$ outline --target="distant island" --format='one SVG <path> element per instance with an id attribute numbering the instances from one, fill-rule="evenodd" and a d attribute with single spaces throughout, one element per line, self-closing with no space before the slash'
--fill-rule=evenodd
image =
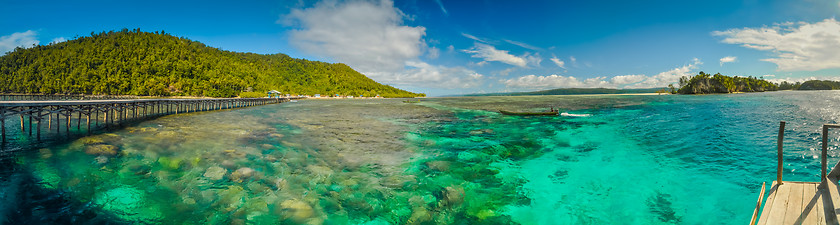
<path id="1" fill-rule="evenodd" d="M 426 95 L 406 91 L 378 83 L 342 63 L 330 63 L 293 58 L 281 53 L 267 55 L 226 51 L 207 46 L 199 42 L 171 35 L 164 32 L 143 32 L 138 29 L 96 33 L 64 42 L 17 49 L 0 58 L 0 93 L 78 94 L 157 96 L 251 97 L 264 96 L 267 91 L 276 90 L 286 94 L 298 95 L 351 96 L 418 97 Z"/>
<path id="2" fill-rule="evenodd" d="M 719 73 L 713 75 L 707 74 L 701 71 L 698 75 L 687 77 L 681 77 L 679 81 L 680 88 L 675 92 L 681 94 L 701 94 L 724 93 L 757 92 L 784 90 L 836 90 L 840 89 L 840 82 L 827 80 L 811 80 L 803 82 L 790 83 L 786 81 L 776 84 L 763 79 L 750 76 L 746 77 L 733 76 L 733 77 L 722 75 Z"/>
<path id="3" fill-rule="evenodd" d="M 690 94 L 709 94 L 732 93 L 757 92 L 784 90 L 840 90 L 840 82 L 836 81 L 822 80 L 813 80 L 802 82 L 791 83 L 784 81 L 778 84 L 773 83 L 758 77 L 746 76 L 748 77 L 732 76 L 728 76 L 717 73 L 712 75 L 701 71 L 696 75 L 688 77 L 684 76 L 679 79 L 679 89 L 673 85 L 666 87 L 639 89 L 622 89 L 600 88 L 563 88 L 529 92 L 518 92 L 475 94 L 461 95 L 464 96 L 517 96 L 540 95 L 577 95 L 600 94 L 629 94 L 652 93 Z"/>
<path id="4" fill-rule="evenodd" d="M 680 88 L 676 92 L 680 94 L 701 94 L 724 93 L 753 92 L 775 91 L 779 90 L 779 86 L 763 79 L 750 76 L 744 77 L 735 76 L 733 77 L 722 75 L 719 73 L 713 75 L 707 74 L 701 71 L 698 75 L 687 77 L 684 76 L 680 78 L 679 83 Z"/>
<path id="5" fill-rule="evenodd" d="M 810 80 L 802 83 L 798 82 L 794 83 L 791 83 L 784 81 L 779 84 L 779 90 L 836 90 L 840 89 L 840 82 L 836 81 L 824 80 Z"/>

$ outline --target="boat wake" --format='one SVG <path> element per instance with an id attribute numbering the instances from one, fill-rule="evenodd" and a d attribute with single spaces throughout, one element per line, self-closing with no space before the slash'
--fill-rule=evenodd
<path id="1" fill-rule="evenodd" d="M 576 117 L 588 117 L 592 115 L 590 114 L 575 114 L 565 113 L 565 112 L 560 114 L 561 116 Z"/>

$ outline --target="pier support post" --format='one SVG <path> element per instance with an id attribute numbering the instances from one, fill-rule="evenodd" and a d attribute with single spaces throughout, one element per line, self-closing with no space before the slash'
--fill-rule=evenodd
<path id="1" fill-rule="evenodd" d="M 37 119 L 37 140 L 40 141 L 41 139 L 41 116 L 39 115 Z"/>
<path id="2" fill-rule="evenodd" d="M 825 182 L 826 181 L 827 159 L 827 146 L 828 140 L 827 142 L 828 130 L 829 126 L 825 125 L 823 125 L 822 134 L 822 141 L 821 162 L 821 182 Z"/>
<path id="3" fill-rule="evenodd" d="M 777 158 L 778 162 L 777 171 L 777 184 L 780 185 L 784 182 L 782 181 L 783 167 L 783 139 L 784 135 L 785 121 L 780 121 L 780 123 L 777 144 Z M 824 173 L 823 176 L 824 178 Z"/>

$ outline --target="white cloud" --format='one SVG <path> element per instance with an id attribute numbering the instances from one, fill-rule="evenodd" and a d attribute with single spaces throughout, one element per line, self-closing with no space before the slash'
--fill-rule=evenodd
<path id="1" fill-rule="evenodd" d="M 840 22 L 832 18 L 814 23 L 805 23 L 807 22 L 777 24 L 771 27 L 751 28 L 734 29 L 712 32 L 713 35 L 725 37 L 722 42 L 732 44 L 739 44 L 744 47 L 765 51 L 771 51 L 775 57 L 761 60 L 774 63 L 778 66 L 777 71 L 813 71 L 832 68 L 840 68 L 840 47 Z"/>
<path id="2" fill-rule="evenodd" d="M 557 65 L 557 66 L 561 68 L 565 68 L 565 62 L 561 60 L 555 56 L 553 56 L 553 57 L 549 59 Z"/>
<path id="3" fill-rule="evenodd" d="M 721 66 L 725 63 L 735 62 L 737 59 L 737 57 L 733 56 L 727 56 L 720 59 L 720 64 Z"/>
<path id="4" fill-rule="evenodd" d="M 54 38 L 50 43 L 51 44 L 55 44 L 67 41 L 64 37 L 56 37 L 58 38 Z"/>
<path id="5" fill-rule="evenodd" d="M 313 8 L 301 9 L 293 9 L 282 22 L 288 25 L 299 27 L 290 31 L 290 41 L 293 46 L 311 54 L 324 55 L 341 62 L 345 63 L 362 72 L 383 71 L 395 72 L 403 69 L 406 61 L 414 59 L 422 53 L 425 43 L 422 38 L 425 34 L 425 28 L 421 26 L 414 27 L 402 25 L 404 14 L 393 6 L 393 2 L 387 0 L 377 3 L 362 1 L 339 3 L 328 1 L 317 3 Z"/>
<path id="6" fill-rule="evenodd" d="M 449 89 L 458 88 L 470 88 L 478 86 L 481 82 L 484 76 L 472 70 L 461 67 L 452 67 L 438 66 L 419 61 L 408 61 L 405 65 L 409 68 L 400 72 L 395 76 L 387 76 L 391 78 L 383 81 L 384 83 L 398 85 L 443 88 Z"/>
<path id="7" fill-rule="evenodd" d="M 563 76 L 554 74 L 554 75 L 542 76 L 528 75 L 513 79 L 504 80 L 500 81 L 509 88 L 539 89 L 562 88 L 591 87 L 611 87 L 604 79 L 604 77 L 598 77 L 586 79 L 582 81 L 573 76 Z"/>
<path id="8" fill-rule="evenodd" d="M 524 48 L 536 51 L 541 51 L 542 49 L 538 47 L 530 45 L 526 43 L 510 40 L 505 39 L 504 41 L 518 46 Z"/>
<path id="9" fill-rule="evenodd" d="M 642 75 L 625 75 L 615 76 L 609 79 L 606 77 L 597 77 L 586 79 L 581 81 L 575 77 L 569 76 L 552 75 L 544 76 L 529 75 L 506 80 L 499 81 L 504 84 L 509 88 L 513 88 L 533 90 L 559 88 L 647 88 L 664 87 L 670 84 L 678 82 L 680 77 L 693 75 L 693 70 L 697 69 L 702 63 L 700 60 L 695 58 L 692 63 L 650 76 Z"/>
<path id="10" fill-rule="evenodd" d="M 435 59 L 439 57 L 440 55 L 440 49 L 434 47 L 430 47 L 427 53 L 427 57 L 430 59 Z"/>
<path id="11" fill-rule="evenodd" d="M 483 43 L 490 43 L 490 41 L 482 38 L 477 37 L 473 35 L 465 33 L 461 33 L 462 35 L 463 36 L 473 40 L 476 41 Z"/>
<path id="12" fill-rule="evenodd" d="M 446 9 L 445 9 L 443 4 L 441 0 L 435 0 L 435 2 L 439 5 L 441 9 L 444 14 L 448 15 L 448 13 Z"/>
<path id="13" fill-rule="evenodd" d="M 288 34 L 291 45 L 310 54 L 329 58 L 346 64 L 377 81 L 388 84 L 420 87 L 459 88 L 470 86 L 483 77 L 479 73 L 459 67 L 451 68 L 443 66 L 430 65 L 418 59 L 428 46 L 423 38 L 425 34 L 425 27 L 404 25 L 404 20 L 410 18 L 394 6 L 392 0 L 380 1 L 355 1 L 345 2 L 323 1 L 310 8 L 294 9 L 277 22 L 292 27 Z M 433 47 L 428 49 L 428 58 L 436 58 L 439 54 L 439 50 Z"/>
<path id="14" fill-rule="evenodd" d="M 475 47 L 462 51 L 464 52 L 472 54 L 471 57 L 476 58 L 480 58 L 486 61 L 496 61 L 504 63 L 521 67 L 526 67 L 529 61 L 538 63 L 541 59 L 537 56 L 530 56 L 526 55 L 521 57 L 515 56 L 509 53 L 505 50 L 499 50 L 494 47 L 493 46 L 481 43 L 475 43 Z"/>
<path id="15" fill-rule="evenodd" d="M 10 35 L 0 37 L 0 55 L 4 55 L 8 52 L 12 51 L 17 47 L 22 47 L 27 48 L 40 43 L 37 39 L 37 32 L 35 31 L 29 30 L 24 32 L 17 32 Z"/>

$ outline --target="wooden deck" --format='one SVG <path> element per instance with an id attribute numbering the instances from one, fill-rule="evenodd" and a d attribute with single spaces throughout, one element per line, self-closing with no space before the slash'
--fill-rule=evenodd
<path id="1" fill-rule="evenodd" d="M 824 193 L 820 187 L 820 182 L 791 182 L 785 181 L 781 186 L 774 182 L 768 194 L 767 200 L 765 204 L 758 222 L 759 225 L 789 224 L 826 224 L 826 214 L 832 214 L 833 207 L 824 207 L 825 205 L 823 198 Z"/>
<path id="2" fill-rule="evenodd" d="M 759 198 L 749 225 L 757 224 L 762 225 L 773 224 L 797 224 L 840 225 L 837 220 L 840 215 L 840 187 L 838 183 L 840 179 L 840 161 L 829 172 L 827 160 L 828 146 L 828 129 L 833 128 L 840 128 L 840 124 L 823 124 L 822 129 L 821 174 L 821 182 L 805 182 L 783 181 L 783 142 L 785 122 L 781 120 L 777 144 L 777 157 L 778 161 L 777 172 L 777 179 L 772 183 L 759 217 L 757 212 L 761 207 L 766 185 L 762 184 Z"/>

